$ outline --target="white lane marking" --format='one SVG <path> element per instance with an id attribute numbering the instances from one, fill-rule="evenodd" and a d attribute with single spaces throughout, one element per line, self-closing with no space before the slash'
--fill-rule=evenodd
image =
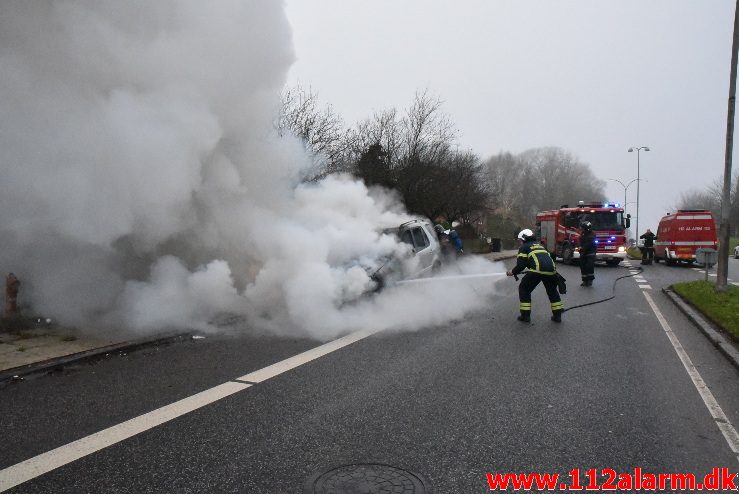
<path id="1" fill-rule="evenodd" d="M 651 297 L 648 292 L 644 291 L 643 293 L 647 301 L 655 314 L 687 372 L 709 411 L 719 429 L 722 433 L 732 451 L 737 455 L 737 459 L 739 462 L 739 435 L 718 403 L 685 350 Z"/>
<path id="2" fill-rule="evenodd" d="M 0 471 L 0 493 L 13 487 L 143 432 L 252 386 L 252 384 L 241 382 L 226 382 L 191 396 L 77 440 L 4 469 Z M 365 330 L 353 333 L 239 378 L 233 381 L 248 381 L 252 383 L 258 383 L 311 361 L 378 332 L 380 330 Z"/>
<path id="3" fill-rule="evenodd" d="M 67 464 L 117 443 L 240 391 L 251 386 L 241 383 L 227 382 L 129 420 L 67 444 L 14 465 L 0 471 L 0 492 L 4 491 Z"/>
<path id="4" fill-rule="evenodd" d="M 642 277 L 634 277 L 634 280 L 639 283 L 645 283 L 646 281 L 646 279 Z"/>
<path id="5" fill-rule="evenodd" d="M 739 283 L 737 282 L 732 282 L 733 285 L 735 285 L 739 286 Z"/>
<path id="6" fill-rule="evenodd" d="M 239 381 L 246 381 L 258 383 L 292 369 L 364 338 L 377 332 L 377 330 L 363 330 L 340 338 L 313 349 L 238 378 Z"/>
<path id="7" fill-rule="evenodd" d="M 642 289 L 647 289 L 651 290 L 653 288 L 648 284 L 639 284 L 641 285 L 637 285 Z"/>

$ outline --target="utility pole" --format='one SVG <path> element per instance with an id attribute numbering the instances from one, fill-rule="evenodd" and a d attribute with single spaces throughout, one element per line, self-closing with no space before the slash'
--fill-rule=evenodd
<path id="1" fill-rule="evenodd" d="M 735 104 L 737 68 L 737 54 L 739 47 L 739 0 L 736 1 L 730 75 L 730 83 L 728 104 L 724 180 L 723 188 L 719 237 L 719 245 L 716 290 L 724 292 L 727 288 L 730 233 L 729 219 L 730 215 L 730 197 L 732 162 Z"/>

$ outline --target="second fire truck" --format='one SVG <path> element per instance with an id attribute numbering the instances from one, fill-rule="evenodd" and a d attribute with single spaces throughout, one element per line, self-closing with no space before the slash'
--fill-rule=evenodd
<path id="1" fill-rule="evenodd" d="M 536 216 L 537 236 L 546 248 L 554 258 L 560 257 L 566 265 L 579 258 L 579 239 L 582 223 L 587 221 L 592 224 L 592 229 L 595 234 L 597 247 L 596 260 L 604 262 L 612 266 L 618 265 L 626 256 L 627 242 L 626 231 L 630 226 L 630 215 L 624 216 L 624 209 L 618 203 L 585 203 L 581 201 L 576 207 L 561 206 L 560 209 L 540 212 Z"/>

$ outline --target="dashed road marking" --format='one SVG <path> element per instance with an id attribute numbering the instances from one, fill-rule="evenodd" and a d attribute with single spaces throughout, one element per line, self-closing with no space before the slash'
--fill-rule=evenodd
<path id="1" fill-rule="evenodd" d="M 639 284 L 638 286 L 642 289 L 646 289 L 650 290 L 653 288 L 648 284 Z"/>
<path id="2" fill-rule="evenodd" d="M 6 468 L 0 471 L 0 493 L 4 491 L 129 438 L 253 386 L 253 383 L 258 383 L 304 364 L 378 332 L 377 330 L 365 330 L 353 333 L 231 381 L 216 386 L 196 394 L 82 438 Z"/>

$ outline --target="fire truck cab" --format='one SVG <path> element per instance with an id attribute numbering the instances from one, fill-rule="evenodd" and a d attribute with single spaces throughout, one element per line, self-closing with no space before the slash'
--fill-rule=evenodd
<path id="1" fill-rule="evenodd" d="M 681 262 L 692 263 L 696 261 L 696 251 L 700 248 L 710 248 L 717 249 L 718 245 L 716 223 L 711 210 L 695 209 L 693 210 L 681 210 L 665 215 L 660 221 L 657 231 L 655 243 L 655 261 L 664 260 L 669 266 Z"/>
<path id="2" fill-rule="evenodd" d="M 630 215 L 624 216 L 624 211 L 620 204 L 603 202 L 593 203 L 585 203 L 581 201 L 577 207 L 561 206 L 560 209 L 540 212 L 536 216 L 537 236 L 555 260 L 559 256 L 566 265 L 580 258 L 579 249 L 579 239 L 581 231 L 580 224 L 588 220 L 592 225 L 592 229 L 596 237 L 597 250 L 596 261 L 604 262 L 611 266 L 617 266 L 627 255 L 626 229 L 630 227 Z"/>

